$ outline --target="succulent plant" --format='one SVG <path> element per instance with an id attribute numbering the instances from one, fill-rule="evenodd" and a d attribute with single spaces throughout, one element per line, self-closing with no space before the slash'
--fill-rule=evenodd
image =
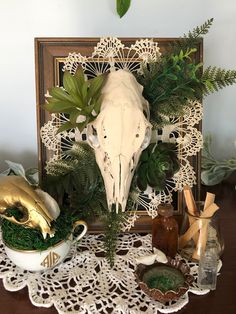
<path id="1" fill-rule="evenodd" d="M 58 132 L 62 132 L 69 129 L 78 128 L 81 133 L 88 123 L 94 120 L 100 111 L 101 101 L 101 90 L 105 81 L 106 75 L 101 75 L 96 77 L 92 79 L 86 80 L 83 70 L 79 68 L 74 75 L 66 71 L 63 76 L 63 87 L 54 87 L 49 90 L 46 96 L 46 103 L 44 107 L 48 112 L 53 113 L 66 113 L 69 117 L 69 121 L 66 122 L 59 127 Z"/>
<path id="2" fill-rule="evenodd" d="M 151 144 L 142 152 L 136 172 L 137 178 L 137 186 L 141 191 L 145 191 L 149 185 L 157 191 L 160 191 L 164 189 L 166 183 L 166 179 L 170 179 L 179 169 L 179 162 L 176 151 L 176 144 L 172 143 L 165 143 L 163 142 L 158 144 L 154 143 Z"/>

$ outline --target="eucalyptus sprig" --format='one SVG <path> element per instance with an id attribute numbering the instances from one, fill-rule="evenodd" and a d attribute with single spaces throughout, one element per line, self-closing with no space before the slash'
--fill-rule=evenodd
<path id="1" fill-rule="evenodd" d="M 69 121 L 61 125 L 58 129 L 58 133 L 69 129 L 78 128 L 80 132 L 85 128 L 88 123 L 94 120 L 100 111 L 101 101 L 101 90 L 105 81 L 105 74 L 101 75 L 89 80 L 86 80 L 83 70 L 79 68 L 74 75 L 66 71 L 63 77 L 63 87 L 54 87 L 49 90 L 49 95 L 46 96 L 46 103 L 44 106 L 45 109 L 51 113 L 66 113 L 69 117 Z"/>

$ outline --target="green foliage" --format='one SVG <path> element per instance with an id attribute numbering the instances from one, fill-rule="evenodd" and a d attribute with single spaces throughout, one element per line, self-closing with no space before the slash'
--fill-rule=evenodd
<path id="1" fill-rule="evenodd" d="M 149 101 L 150 109 L 151 122 L 155 128 L 160 128 L 163 124 L 168 122 L 168 117 L 177 116 L 182 115 L 185 107 L 193 104 L 188 100 L 201 100 L 203 96 L 235 83 L 236 83 L 236 70 L 226 70 L 215 67 L 209 67 L 203 72 L 203 64 L 195 61 L 195 54 L 198 47 L 200 36 L 205 35 L 208 31 L 214 19 L 210 19 L 199 27 L 190 32 L 174 44 L 172 48 L 156 62 L 148 64 L 143 67 L 143 75 L 138 74 L 137 78 L 140 84 L 144 86 L 143 96 Z"/>
<path id="2" fill-rule="evenodd" d="M 205 23 L 200 26 L 198 26 L 191 31 L 190 31 L 172 45 L 171 50 L 173 53 L 177 54 L 182 50 L 184 51 L 190 48 L 197 48 L 201 40 L 202 36 L 207 34 L 209 31 L 210 27 L 211 27 L 213 22 L 213 18 L 209 19 L 205 22 Z"/>
<path id="3" fill-rule="evenodd" d="M 201 178 L 202 182 L 206 185 L 215 185 L 219 183 L 226 178 L 234 171 L 236 170 L 236 158 L 232 158 L 228 160 L 226 160 L 220 161 L 215 159 L 212 153 L 211 148 L 212 140 L 210 136 L 207 136 L 204 141 L 204 146 L 202 152 L 202 162 L 201 166 L 202 166 Z"/>
<path id="4" fill-rule="evenodd" d="M 25 228 L 24 226 L 18 225 L 9 221 L 5 219 L 2 219 L 1 224 L 2 234 L 4 242 L 11 247 L 21 250 L 44 250 L 54 245 L 60 241 L 66 239 L 70 235 L 73 226 L 73 222 L 79 218 L 70 214 L 72 213 L 68 212 L 62 210 L 60 215 L 55 222 L 52 223 L 53 228 L 55 229 L 55 233 L 54 237 L 47 236 L 45 240 L 42 235 L 42 234 L 39 230 L 30 228 Z M 21 219 L 23 214 L 16 208 L 12 208 L 7 210 L 6 214 L 10 216 L 14 216 L 17 220 Z"/>
<path id="5" fill-rule="evenodd" d="M 201 81 L 204 87 L 203 88 L 203 94 L 206 95 L 214 92 L 225 87 L 233 84 L 236 83 L 236 71 L 234 70 L 227 70 L 215 67 L 210 66 L 205 69 L 201 78 Z"/>
<path id="6" fill-rule="evenodd" d="M 129 8 L 131 3 L 131 0 L 116 0 L 116 8 L 117 12 L 121 19 L 124 15 L 125 15 Z"/>
<path id="7" fill-rule="evenodd" d="M 162 57 L 161 62 L 153 63 L 149 64 L 146 68 L 143 69 L 143 75 L 138 76 L 138 80 L 144 87 L 143 96 L 149 101 L 150 105 L 151 118 L 154 125 L 154 127 L 160 126 L 163 121 L 163 116 L 178 116 L 182 114 L 184 108 L 188 103 L 189 99 L 201 98 L 201 90 L 200 88 L 202 84 L 199 79 L 202 68 L 202 63 L 196 63 L 192 61 L 192 54 L 196 52 L 196 49 L 187 49 L 186 51 L 180 50 L 179 54 L 172 54 Z"/>
<path id="8" fill-rule="evenodd" d="M 58 200 L 60 204 L 69 206 L 71 210 L 76 212 L 84 219 L 90 219 L 107 211 L 106 199 L 103 180 L 96 162 L 93 149 L 87 144 L 83 142 L 79 142 L 74 144 L 71 150 L 65 152 L 66 158 L 61 160 L 53 161 L 47 164 L 47 176 L 44 183 L 44 187 L 52 196 Z"/>
<path id="9" fill-rule="evenodd" d="M 111 208 L 113 209 L 109 213 L 108 211 L 106 215 L 104 218 L 105 227 L 104 244 L 104 248 L 106 253 L 106 257 L 111 267 L 115 266 L 114 265 L 114 259 L 115 257 L 117 244 L 118 236 L 121 231 L 121 227 L 125 220 L 128 214 L 127 212 L 121 212 L 120 210 L 117 214 L 115 208 Z"/>
<path id="10" fill-rule="evenodd" d="M 148 185 L 153 188 L 157 191 L 160 191 L 164 189 L 166 182 L 166 180 L 171 178 L 179 169 L 179 163 L 178 158 L 176 152 L 176 145 L 172 143 L 163 143 L 155 144 L 151 144 L 142 152 L 136 172 L 137 176 L 137 186 L 141 191 L 145 191 Z"/>
<path id="11" fill-rule="evenodd" d="M 102 87 L 105 81 L 105 75 L 101 75 L 89 80 L 86 80 L 83 71 L 80 67 L 77 71 L 74 76 L 68 72 L 65 72 L 63 78 L 63 88 L 59 87 L 54 87 L 49 90 L 49 97 L 47 97 L 47 102 L 44 106 L 45 109 L 51 113 L 64 113 L 69 115 L 69 121 L 61 125 L 58 130 L 58 133 L 73 128 L 78 128 L 81 132 L 89 122 L 93 121 L 100 111 L 101 101 L 101 96 L 100 96 Z M 80 122 L 77 122 L 77 119 L 80 115 L 84 121 Z"/>

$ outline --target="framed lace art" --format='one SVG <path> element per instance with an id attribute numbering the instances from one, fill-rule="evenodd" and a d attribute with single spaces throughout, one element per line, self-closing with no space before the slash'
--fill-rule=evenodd
<path id="1" fill-rule="evenodd" d="M 88 78 L 92 78 L 100 74 L 120 69 L 125 69 L 135 74 L 142 72 L 143 66 L 151 62 L 157 62 L 160 55 L 165 53 L 178 38 L 156 38 L 152 39 L 124 38 L 107 37 L 109 38 L 35 38 L 36 71 L 37 122 L 38 134 L 38 156 L 40 176 L 42 183 L 47 176 L 47 164 L 60 158 L 65 150 L 69 149 L 76 141 L 87 141 L 86 132 L 79 132 L 78 130 L 57 132 L 61 124 L 67 120 L 66 114 L 50 114 L 42 108 L 45 103 L 45 95 L 52 86 L 62 86 L 63 75 L 65 70 L 73 74 L 81 67 Z M 181 117 L 172 117 L 169 122 L 161 128 L 155 129 L 152 136 L 156 142 L 174 142 L 177 146 L 180 169 L 171 180 L 167 181 L 164 190 L 157 193 L 151 187 L 138 195 L 133 217 L 130 221 L 129 230 L 137 232 L 149 232 L 151 228 L 151 219 L 156 216 L 157 205 L 164 202 L 172 202 L 174 207 L 177 220 L 181 220 L 184 206 L 183 201 L 182 190 L 185 185 L 192 186 L 196 201 L 200 199 L 200 150 L 202 146 L 201 124 L 202 114 L 202 105 L 199 101 L 192 106 L 188 106 Z M 90 232 L 101 232 L 103 227 L 99 220 L 89 226 Z M 194 57 L 198 62 L 202 62 L 202 42 L 200 42 Z"/>

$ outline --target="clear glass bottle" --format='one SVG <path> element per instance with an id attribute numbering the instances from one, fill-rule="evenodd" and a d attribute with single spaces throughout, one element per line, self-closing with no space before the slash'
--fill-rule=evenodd
<path id="1" fill-rule="evenodd" d="M 217 273 L 217 269 L 219 257 L 219 254 L 218 245 L 215 238 L 210 236 L 209 237 L 206 246 L 205 252 L 202 253 L 200 258 L 198 272 L 198 284 L 200 288 L 214 290 L 216 289 Z"/>
<path id="2" fill-rule="evenodd" d="M 161 204 L 158 208 L 158 217 L 153 219 L 152 228 L 152 246 L 164 252 L 168 256 L 175 257 L 177 251 L 178 241 L 178 225 L 173 215 L 173 206 L 170 204 Z"/>

